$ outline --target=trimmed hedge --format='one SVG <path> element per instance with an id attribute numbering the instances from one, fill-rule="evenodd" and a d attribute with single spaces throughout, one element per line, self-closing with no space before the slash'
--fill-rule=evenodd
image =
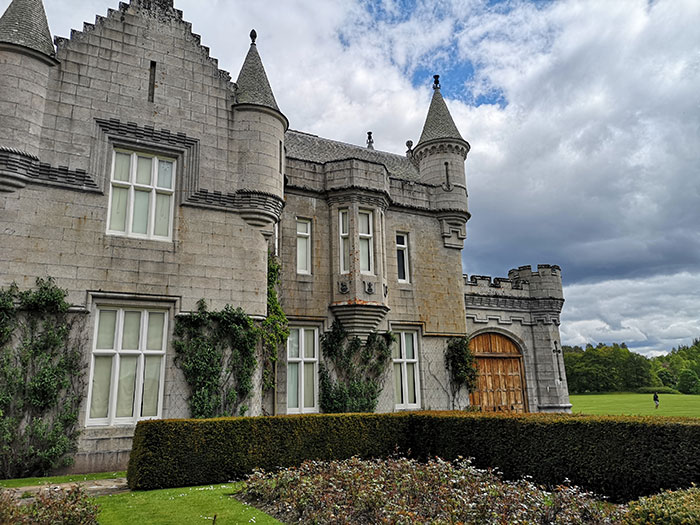
<path id="1" fill-rule="evenodd" d="M 388 417 L 384 414 L 337 414 L 185 420 L 153 420 L 141 422 L 137 425 L 127 472 L 128 485 L 133 490 L 163 488 L 226 482 L 244 477 L 257 468 L 272 470 L 276 468 L 297 465 L 308 459 L 329 460 L 353 457 L 384 457 L 399 450 L 408 452 L 409 424 L 410 417 L 408 413 Z"/>
<path id="2" fill-rule="evenodd" d="M 556 485 L 568 479 L 575 484 L 618 501 L 627 501 L 667 489 L 687 488 L 700 480 L 700 421 L 690 418 L 631 417 L 529 414 L 525 415 L 503 415 L 457 412 L 426 412 L 388 414 L 354 414 L 227 418 L 207 420 L 156 420 L 137 424 L 127 475 L 130 489 L 149 489 L 222 482 L 243 477 L 257 468 L 272 469 L 300 464 L 305 459 L 331 460 L 352 457 L 384 457 L 398 450 L 421 459 L 436 456 L 449 460 L 459 457 L 473 457 L 475 466 L 498 468 L 508 479 L 530 475 L 537 484 Z"/>

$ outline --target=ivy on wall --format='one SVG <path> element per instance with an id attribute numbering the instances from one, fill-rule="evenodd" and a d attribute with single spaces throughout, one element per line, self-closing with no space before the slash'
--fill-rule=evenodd
<path id="1" fill-rule="evenodd" d="M 288 320 L 280 304 L 277 291 L 280 281 L 280 264 L 276 257 L 269 255 L 268 259 L 267 282 L 267 318 L 261 323 L 262 357 L 262 395 L 275 387 L 275 370 L 279 349 L 285 344 L 289 334 Z"/>
<path id="2" fill-rule="evenodd" d="M 456 399 L 460 391 L 465 388 L 468 393 L 475 389 L 477 385 L 478 373 L 476 364 L 476 360 L 469 346 L 469 337 L 452 338 L 448 343 L 445 354 L 445 361 L 446 367 L 449 373 L 452 405 L 454 409 Z"/>
<path id="3" fill-rule="evenodd" d="M 0 478 L 23 477 L 46 474 L 51 470 L 72 463 L 71 454 L 77 449 L 78 429 L 78 413 L 84 390 L 83 368 L 79 343 L 71 337 L 76 317 L 68 313 L 69 305 L 66 301 L 67 292 L 57 286 L 52 279 L 37 279 L 36 289 L 20 292 L 15 284 L 6 289 L 0 289 Z"/>
<path id="4" fill-rule="evenodd" d="M 383 386 L 383 382 L 391 357 L 391 346 L 397 339 L 391 332 L 381 334 L 371 333 L 364 345 L 359 338 L 355 337 L 348 341 L 348 334 L 337 320 L 331 325 L 331 330 L 322 336 L 320 341 L 323 359 L 319 366 L 320 406 L 323 412 L 330 413 L 355 412 L 373 412 L 376 408 L 378 398 Z"/>
<path id="5" fill-rule="evenodd" d="M 244 415 L 248 409 L 244 402 L 251 392 L 253 384 L 252 379 L 257 365 L 256 354 L 258 331 L 250 317 L 240 308 L 234 308 L 227 304 L 221 311 L 208 311 L 205 299 L 199 299 L 197 306 L 197 311 L 186 315 L 181 315 L 176 318 L 174 347 L 176 352 L 176 364 L 183 372 L 191 391 L 189 401 L 191 418 L 208 418 L 221 416 Z"/>
<path id="6" fill-rule="evenodd" d="M 279 284 L 280 264 L 271 254 L 268 259 L 267 280 L 267 317 L 258 327 L 242 309 L 226 305 L 222 311 L 208 311 L 205 299 L 199 299 L 197 312 L 176 317 L 174 346 L 176 353 L 176 364 L 183 372 L 191 391 L 189 402 L 191 418 L 204 418 L 237 415 L 245 415 L 249 407 L 244 403 L 251 393 L 253 386 L 253 377 L 258 365 L 256 354 L 258 339 L 262 344 L 262 394 L 276 386 L 274 370 L 278 357 L 278 351 L 289 335 L 288 322 L 279 302 L 276 288 Z"/>

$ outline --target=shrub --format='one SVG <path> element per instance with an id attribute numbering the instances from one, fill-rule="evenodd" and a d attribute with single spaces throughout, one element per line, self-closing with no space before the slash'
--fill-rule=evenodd
<path id="1" fill-rule="evenodd" d="M 638 388 L 635 392 L 645 394 L 652 394 L 655 392 L 659 394 L 680 394 L 680 392 L 672 387 L 662 386 L 656 387 L 642 387 Z"/>
<path id="2" fill-rule="evenodd" d="M 611 505 L 597 502 L 589 495 L 569 486 L 560 486 L 549 493 L 526 479 L 507 483 L 493 472 L 475 469 L 468 460 L 459 460 L 453 463 L 437 459 L 421 463 L 405 458 L 394 458 L 369 461 L 353 458 L 343 461 L 321 462 L 305 462 L 299 467 L 271 473 L 257 471 L 246 481 L 243 499 L 264 509 L 287 523 L 453 523 L 486 524 L 518 523 L 597 524 L 617 522 L 622 512 Z"/>
<path id="3" fill-rule="evenodd" d="M 575 484 L 618 501 L 626 501 L 666 489 L 686 488 L 697 481 L 700 470 L 700 422 L 689 418 L 611 417 L 536 414 L 524 415 L 500 415 L 481 413 L 427 411 L 390 414 L 326 414 L 207 420 L 161 420 L 140 422 L 137 426 L 127 475 L 130 489 L 147 489 L 224 482 L 247 475 L 256 468 L 268 469 L 298 465 L 308 459 L 328 460 L 349 458 L 354 455 L 362 457 L 386 457 L 398 448 L 418 459 L 472 457 L 477 467 L 497 467 L 511 480 L 530 474 L 537 483 L 554 486 L 568 478 Z"/>
<path id="4" fill-rule="evenodd" d="M 694 487 L 690 489 L 676 492 L 667 491 L 653 496 L 642 498 L 629 504 L 627 513 L 623 522 L 626 525 L 683 525 L 700 524 L 700 489 Z"/>
<path id="5" fill-rule="evenodd" d="M 78 485 L 68 490 L 55 490 L 43 491 L 37 495 L 36 501 L 22 506 L 6 491 L 0 491 L 0 523 L 10 525 L 97 525 L 99 508 Z"/>

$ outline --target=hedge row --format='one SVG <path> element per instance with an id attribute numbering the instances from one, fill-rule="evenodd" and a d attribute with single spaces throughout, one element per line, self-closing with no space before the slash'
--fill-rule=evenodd
<path id="1" fill-rule="evenodd" d="M 617 501 L 626 501 L 667 489 L 685 488 L 700 481 L 700 421 L 682 418 L 600 417 L 569 415 L 501 415 L 458 412 L 414 412 L 393 414 L 355 414 L 228 418 L 208 420 L 157 420 L 138 423 L 127 475 L 130 489 L 149 489 L 222 482 L 243 477 L 256 468 L 272 469 L 300 464 L 305 459 L 343 459 L 356 455 L 362 457 L 383 457 L 397 450 L 417 458 L 437 456 L 446 459 L 473 457 L 475 466 L 496 468 L 510 478 L 531 475 L 536 483 L 553 485 L 568 481 Z"/>
<path id="2" fill-rule="evenodd" d="M 136 428 L 127 474 L 128 484 L 131 489 L 151 489 L 225 482 L 244 477 L 258 467 L 268 470 L 301 464 L 306 459 L 328 460 L 358 456 L 365 458 L 386 456 L 398 450 L 405 451 L 410 448 L 407 441 L 410 435 L 408 414 L 389 417 L 383 414 L 313 415 L 208 419 L 196 420 L 155 420 L 140 422 Z"/>

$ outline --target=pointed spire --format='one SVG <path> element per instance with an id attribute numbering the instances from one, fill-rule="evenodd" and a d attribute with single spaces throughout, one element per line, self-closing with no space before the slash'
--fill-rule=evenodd
<path id="1" fill-rule="evenodd" d="M 270 108 L 280 112 L 276 102 L 255 43 L 257 36 L 257 32 L 253 29 L 250 34 L 251 42 L 250 48 L 240 71 L 237 82 L 237 103 L 242 104 L 253 104 Z"/>
<path id="2" fill-rule="evenodd" d="M 0 44 L 6 43 L 24 47 L 50 57 L 54 57 L 55 51 L 42 0 L 13 0 L 0 19 Z"/>
<path id="3" fill-rule="evenodd" d="M 426 142 L 438 139 L 453 139 L 464 140 L 458 130 L 449 112 L 440 90 L 439 75 L 434 75 L 433 95 L 426 119 L 420 139 L 417 145 L 418 146 Z"/>

